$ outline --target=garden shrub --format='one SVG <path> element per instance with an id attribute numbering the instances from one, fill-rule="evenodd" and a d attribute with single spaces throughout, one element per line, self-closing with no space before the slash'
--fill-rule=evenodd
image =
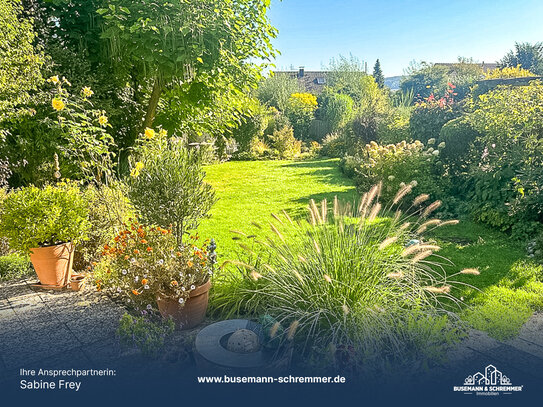
<path id="1" fill-rule="evenodd" d="M 523 239 L 535 234 L 540 227 L 543 220 L 543 195 L 542 191 L 543 179 L 543 84 L 539 81 L 533 81 L 530 85 L 514 87 L 503 86 L 482 95 L 470 105 L 469 123 L 480 135 L 475 139 L 476 151 L 471 156 L 469 178 L 471 185 L 469 198 L 474 217 L 478 220 L 512 233 L 514 237 Z"/>
<path id="2" fill-rule="evenodd" d="M 454 103 L 454 90 L 455 86 L 449 83 L 447 91 L 443 97 L 437 98 L 432 94 L 427 98 L 417 103 L 410 116 L 409 126 L 412 139 L 419 140 L 425 143 L 430 139 L 438 139 L 442 127 L 449 121 L 461 115 L 458 105 Z"/>
<path id="3" fill-rule="evenodd" d="M 349 144 L 348 148 L 352 151 L 365 144 L 378 139 L 378 126 L 379 120 L 374 114 L 365 112 L 359 112 L 350 124 L 350 131 L 346 131 L 347 139 Z"/>
<path id="4" fill-rule="evenodd" d="M 285 127 L 291 127 L 290 121 L 286 115 L 276 110 L 270 109 L 271 116 L 268 120 L 268 123 L 264 133 L 266 137 L 273 134 L 275 131 L 279 131 Z"/>
<path id="5" fill-rule="evenodd" d="M 172 319 L 163 320 L 152 320 L 145 316 L 139 316 L 135 317 L 125 313 L 121 318 L 119 322 L 119 327 L 117 331 L 121 346 L 130 348 L 137 347 L 145 357 L 157 357 L 159 353 L 164 347 L 165 339 L 175 331 L 175 325 Z"/>
<path id="6" fill-rule="evenodd" d="M 440 205 L 436 202 L 419 206 L 425 196 L 415 198 L 406 197 L 413 189 L 409 186 L 402 187 L 395 197 L 396 204 L 402 199 L 415 202 L 414 210 L 405 218 L 399 214 L 393 218 L 386 218 L 380 204 L 390 207 L 387 202 L 379 200 L 379 184 L 363 195 L 360 205 L 353 206 L 335 200 L 331 209 L 325 200 L 319 204 L 311 200 L 308 221 L 295 222 L 286 214 L 276 217 L 270 228 L 275 233 L 265 240 L 247 236 L 240 245 L 246 254 L 241 256 L 242 261 L 226 261 L 222 268 L 232 269 L 232 273 L 221 272 L 211 302 L 214 312 L 225 319 L 240 313 L 252 316 L 271 315 L 285 331 L 282 341 L 294 341 L 305 355 L 304 360 L 314 352 L 330 349 L 352 348 L 355 361 L 366 370 L 376 358 L 385 364 L 396 361 L 407 363 L 418 358 L 433 362 L 436 355 L 443 355 L 446 347 L 460 337 L 455 320 L 446 316 L 441 301 L 446 298 L 454 301 L 448 277 L 438 266 L 439 260 L 433 254 L 440 248 L 423 242 L 407 247 L 414 238 L 424 242 L 423 230 L 449 224 L 427 217 Z"/>
<path id="7" fill-rule="evenodd" d="M 264 132 L 268 125 L 268 117 L 269 115 L 266 109 L 265 109 L 257 103 L 254 103 L 249 107 L 249 111 L 241 118 L 241 122 L 236 128 L 232 130 L 232 136 L 237 143 L 239 152 L 246 152 L 250 150 L 252 140 L 256 138 L 263 138 Z"/>
<path id="8" fill-rule="evenodd" d="M 319 107 L 316 115 L 324 121 L 328 123 L 329 127 L 329 131 L 336 131 L 343 127 L 350 119 L 353 114 L 354 103 L 352 98 L 348 95 L 335 93 L 325 91 L 317 98 Z"/>
<path id="9" fill-rule="evenodd" d="M 362 192 L 381 180 L 383 184 L 382 196 L 385 201 L 391 200 L 398 188 L 404 185 L 412 185 L 415 191 L 426 192 L 436 198 L 443 194 L 435 176 L 435 163 L 438 158 L 440 149 L 432 147 L 427 148 L 418 140 L 412 143 L 403 142 L 395 144 L 380 145 L 375 142 L 369 143 L 354 156 L 344 158 L 341 164 L 343 171 L 349 176 L 353 176 L 358 189 Z"/>
<path id="10" fill-rule="evenodd" d="M 326 135 L 330 133 L 330 125 L 325 121 L 317 119 L 313 119 L 311 123 L 309 129 L 309 138 L 313 141 L 322 142 Z"/>
<path id="11" fill-rule="evenodd" d="M 309 137 L 309 130 L 311 123 L 314 118 L 314 113 L 318 106 L 316 97 L 309 93 L 293 93 L 289 99 L 285 111 L 286 116 L 288 117 L 293 129 L 295 138 L 302 140 L 307 140 Z"/>
<path id="12" fill-rule="evenodd" d="M 322 156 L 340 158 L 344 156 L 347 150 L 347 141 L 343 134 L 335 132 L 337 133 L 330 133 L 323 139 L 322 148 L 320 152 Z"/>
<path id="13" fill-rule="evenodd" d="M 379 121 L 377 130 L 378 140 L 380 144 L 398 143 L 402 141 L 411 141 L 411 134 L 409 126 L 409 121 L 411 112 L 411 108 L 403 107 L 401 108 L 394 108 Z"/>
<path id="14" fill-rule="evenodd" d="M 60 183 L 56 185 L 48 185 L 42 189 L 32 186 L 19 189 L 10 192 L 3 202 L 0 217 L 0 234 L 6 237 L 12 249 L 23 253 L 29 253 L 31 249 L 46 245 L 69 242 L 77 243 L 87 238 L 87 233 L 91 226 L 88 218 L 89 204 L 76 184 L 69 183 Z"/>
<path id="15" fill-rule="evenodd" d="M 441 150 L 440 157 L 448 170 L 448 174 L 457 178 L 462 173 L 467 172 L 468 157 L 473 143 L 479 134 L 471 125 L 469 121 L 466 117 L 460 117 L 447 122 L 441 129 L 437 143 L 446 143 Z"/>
<path id="16" fill-rule="evenodd" d="M 122 228 L 123 224 L 136 217 L 135 210 L 126 195 L 125 186 L 120 183 L 116 184 L 97 186 L 89 185 L 84 192 L 85 197 L 89 204 L 89 220 L 92 225 L 88 233 L 88 239 L 77 245 L 74 257 L 74 269 L 79 270 L 90 268 L 91 264 L 98 261 L 104 245 L 110 242 L 113 238 Z"/>
<path id="17" fill-rule="evenodd" d="M 28 257 L 15 254 L 9 254 L 11 255 L 0 256 L 0 281 L 12 280 L 26 277 L 32 274 L 33 270 L 29 261 Z"/>
<path id="18" fill-rule="evenodd" d="M 285 127 L 280 130 L 276 130 L 272 135 L 268 137 L 272 150 L 272 154 L 277 156 L 283 159 L 290 158 L 294 158 L 300 155 L 301 151 L 302 142 L 296 139 L 294 135 L 293 127 Z"/>
<path id="19" fill-rule="evenodd" d="M 261 103 L 274 108 L 280 111 L 285 111 L 290 98 L 292 94 L 301 93 L 301 88 L 297 79 L 289 77 L 288 75 L 280 74 L 276 74 L 262 81 L 257 89 L 256 94 Z"/>
<path id="20" fill-rule="evenodd" d="M 508 67 L 496 68 L 485 73 L 484 75 L 485 79 L 496 79 L 513 78 L 528 77 L 532 77 L 537 76 L 528 70 L 523 68 L 519 65 L 515 67 Z"/>

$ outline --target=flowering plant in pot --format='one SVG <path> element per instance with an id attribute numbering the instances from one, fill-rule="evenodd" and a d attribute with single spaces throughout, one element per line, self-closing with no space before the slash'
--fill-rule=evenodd
<path id="1" fill-rule="evenodd" d="M 76 184 L 63 182 L 56 185 L 48 185 L 43 188 L 32 186 L 26 187 L 10 192 L 3 201 L 0 211 L 0 234 L 7 238 L 9 245 L 12 249 L 29 255 L 41 284 L 45 285 L 66 286 L 70 277 L 73 259 L 74 245 L 86 238 L 90 225 L 88 218 L 88 204 Z"/>
<path id="2" fill-rule="evenodd" d="M 198 247 L 199 236 L 195 236 L 179 247 L 171 229 L 147 225 L 133 221 L 114 238 L 112 242 L 104 247 L 102 260 L 94 270 L 98 290 L 106 289 L 121 297 L 143 315 L 158 311 L 164 317 L 172 316 L 179 327 L 188 328 L 198 325 L 204 319 L 208 301 L 208 294 L 215 261 L 215 245 L 213 241 L 206 241 Z"/>

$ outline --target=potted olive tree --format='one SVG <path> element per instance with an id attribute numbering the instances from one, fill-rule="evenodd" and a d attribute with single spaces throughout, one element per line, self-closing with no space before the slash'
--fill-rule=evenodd
<path id="1" fill-rule="evenodd" d="M 205 173 L 203 169 L 201 154 L 197 149 L 187 147 L 180 139 L 168 136 L 165 130 L 157 132 L 147 128 L 137 150 L 128 182 L 128 194 L 141 219 L 147 224 L 160 226 L 171 232 L 177 255 L 177 278 L 171 281 L 174 284 L 199 275 L 192 283 L 181 286 L 177 289 L 161 289 L 157 292 L 156 299 L 160 313 L 165 317 L 172 316 L 181 327 L 186 328 L 196 325 L 203 320 L 207 306 L 208 292 L 211 286 L 209 264 L 215 262 L 215 243 L 211 242 L 202 247 L 194 255 L 195 242 L 186 242 L 190 233 L 196 230 L 201 219 L 207 217 L 209 211 L 216 200 L 212 187 L 204 181 Z M 203 260 L 200 256 L 210 256 Z M 199 300 L 199 305 L 192 306 Z M 202 261 L 208 265 L 203 266 Z"/>
<path id="2" fill-rule="evenodd" d="M 30 258 L 41 284 L 62 287 L 67 285 L 70 278 L 73 260 L 74 246 L 77 242 L 86 238 L 86 234 L 90 227 L 90 223 L 88 219 L 88 204 L 80 192 L 79 188 L 73 184 L 61 183 L 54 186 L 50 185 L 40 188 L 33 186 L 26 187 L 10 192 L 3 202 L 0 212 L 0 234 L 6 237 L 12 249 L 23 253 L 30 254 Z"/>

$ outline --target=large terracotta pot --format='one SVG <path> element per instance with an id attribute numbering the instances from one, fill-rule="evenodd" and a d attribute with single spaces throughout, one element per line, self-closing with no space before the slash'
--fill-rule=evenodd
<path id="1" fill-rule="evenodd" d="M 176 324 L 181 329 L 190 329 L 200 324 L 204 320 L 208 305 L 209 293 L 211 282 L 209 279 L 207 282 L 190 292 L 190 296 L 187 300 L 184 305 L 180 304 L 177 299 L 167 298 L 157 298 L 157 304 L 161 315 L 165 318 L 172 317 Z"/>
<path id="2" fill-rule="evenodd" d="M 35 248 L 31 249 L 30 258 L 41 284 L 44 285 L 67 286 L 72 270 L 74 247 L 71 242 L 57 245 Z"/>

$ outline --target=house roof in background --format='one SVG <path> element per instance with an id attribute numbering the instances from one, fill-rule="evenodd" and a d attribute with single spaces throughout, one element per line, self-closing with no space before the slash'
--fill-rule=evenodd
<path id="1" fill-rule="evenodd" d="M 496 63 L 487 63 L 484 62 L 480 63 L 475 63 L 472 65 L 479 65 L 482 69 L 484 73 L 485 73 L 491 70 L 498 68 L 498 64 Z M 433 65 L 440 66 L 445 66 L 450 68 L 454 68 L 455 65 L 459 65 L 459 62 L 456 62 L 452 63 L 436 63 Z"/>
<path id="2" fill-rule="evenodd" d="M 329 71 L 308 71 L 302 68 L 298 70 L 278 71 L 274 71 L 274 74 L 287 75 L 292 78 L 297 79 L 302 87 L 307 92 L 316 94 L 320 94 L 323 90 L 326 83 L 326 77 Z"/>

